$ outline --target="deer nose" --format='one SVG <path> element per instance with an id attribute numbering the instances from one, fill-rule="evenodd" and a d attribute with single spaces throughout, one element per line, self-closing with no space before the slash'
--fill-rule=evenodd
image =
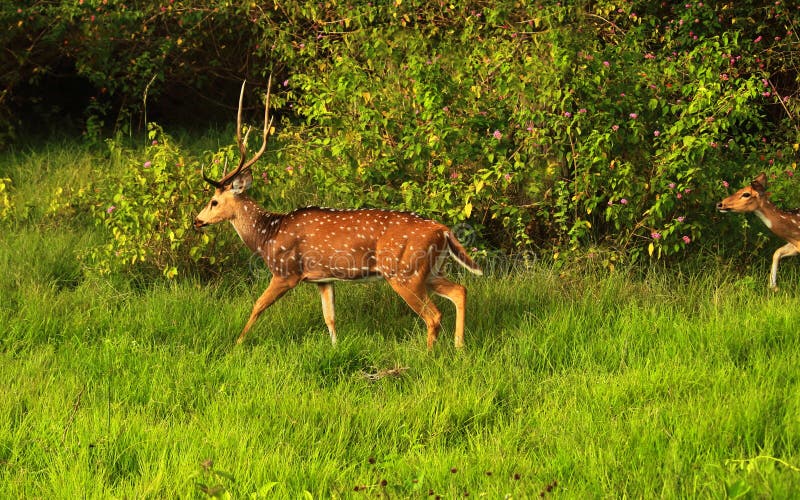
<path id="1" fill-rule="evenodd" d="M 723 202 L 718 202 L 716 206 L 717 210 L 722 211 L 724 210 Z"/>
<path id="2" fill-rule="evenodd" d="M 207 223 L 198 218 L 196 218 L 193 223 L 195 229 L 199 229 L 207 225 Z"/>

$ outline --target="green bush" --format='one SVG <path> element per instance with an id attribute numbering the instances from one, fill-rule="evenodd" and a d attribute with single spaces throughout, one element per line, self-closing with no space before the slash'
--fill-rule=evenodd
<path id="1" fill-rule="evenodd" d="M 111 164 L 120 170 L 108 169 L 94 181 L 92 188 L 79 191 L 80 201 L 93 209 L 96 223 L 108 231 L 108 243 L 92 250 L 84 259 L 88 266 L 101 273 L 116 272 L 158 272 L 169 278 L 175 277 L 180 271 L 209 269 L 235 255 L 234 238 L 223 233 L 212 239 L 207 233 L 195 231 L 192 226 L 193 218 L 208 200 L 209 194 L 199 174 L 199 161 L 187 156 L 159 126 L 150 123 L 148 134 L 149 144 L 143 149 L 129 149 L 122 146 L 120 140 L 109 140 Z M 215 174 L 219 169 L 220 160 L 226 155 L 232 155 L 232 148 L 227 148 L 219 153 L 203 155 L 217 167 L 211 169 Z"/>
<path id="2" fill-rule="evenodd" d="M 278 3 L 201 2 L 197 0 L 131 3 L 115 0 L 41 3 L 30 0 L 0 7 L 1 21 L 10 28 L 0 36 L 16 61 L 4 75 L 0 109 L 7 109 L 21 83 L 42 81 L 66 60 L 96 91 L 88 108 L 87 134 L 99 136 L 114 117 L 145 117 L 145 95 L 151 107 L 189 87 L 210 101 L 234 104 L 233 91 L 244 76 L 257 87 L 275 74 L 274 107 L 280 117 L 272 163 L 261 166 L 266 182 L 260 187 L 270 209 L 311 203 L 338 206 L 372 206 L 408 209 L 472 230 L 483 247 L 515 251 L 532 248 L 556 254 L 598 245 L 626 260 L 682 256 L 723 241 L 735 248 L 741 244 L 741 219 L 716 217 L 713 205 L 731 189 L 762 170 L 772 174 L 777 202 L 792 203 L 788 181 L 797 166 L 799 102 L 797 5 L 787 2 L 544 2 L 457 0 L 445 3 L 410 0 L 387 2 L 290 0 Z M 107 251 L 131 263 L 144 259 L 172 273 L 180 267 L 180 247 L 193 248 L 198 237 L 165 215 L 183 216 L 177 200 L 195 201 L 197 187 L 171 176 L 164 196 L 143 189 L 117 193 L 116 210 L 148 210 L 154 214 L 106 219 L 116 239 Z M 152 158 L 130 158 L 138 166 Z M 137 175 L 168 175 L 151 170 Z M 201 108 L 193 105 L 190 121 Z"/>

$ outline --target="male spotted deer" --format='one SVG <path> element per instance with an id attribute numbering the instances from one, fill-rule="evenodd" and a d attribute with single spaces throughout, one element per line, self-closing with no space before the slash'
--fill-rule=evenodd
<path id="1" fill-rule="evenodd" d="M 240 344 L 261 313 L 278 299 L 301 282 L 316 283 L 321 294 L 323 315 L 332 343 L 336 342 L 334 310 L 334 282 L 384 278 L 390 285 L 423 320 L 427 327 L 427 348 L 431 349 L 440 329 L 441 313 L 429 296 L 429 292 L 445 297 L 455 304 L 455 347 L 462 347 L 464 343 L 466 288 L 440 275 L 441 266 L 448 255 L 472 273 L 480 275 L 481 271 L 447 226 L 411 213 L 376 209 L 337 210 L 315 207 L 302 208 L 286 214 L 269 213 L 244 193 L 252 183 L 251 167 L 264 153 L 271 127 L 269 116 L 269 89 L 266 100 L 262 146 L 250 160 L 246 159 L 246 138 L 241 137 L 241 122 L 244 83 L 240 95 L 237 119 L 237 142 L 240 154 L 239 165 L 216 182 L 202 173 L 204 180 L 215 188 L 212 198 L 194 221 L 196 229 L 222 221 L 230 221 L 245 245 L 262 257 L 273 275 L 268 287 L 256 301 L 249 318 L 237 340 Z"/>
<path id="2" fill-rule="evenodd" d="M 785 211 L 778 208 L 769 200 L 769 196 L 766 191 L 767 181 L 765 173 L 761 173 L 751 183 L 717 204 L 717 209 L 721 212 L 731 211 L 740 213 L 751 212 L 755 213 L 770 230 L 777 236 L 789 243 L 777 249 L 773 255 L 769 283 L 770 289 L 777 290 L 777 274 L 779 262 L 782 258 L 797 255 L 800 251 L 800 209 Z"/>

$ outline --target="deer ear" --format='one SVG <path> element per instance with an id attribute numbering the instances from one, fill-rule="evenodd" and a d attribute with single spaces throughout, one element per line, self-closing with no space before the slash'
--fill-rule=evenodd
<path id="1" fill-rule="evenodd" d="M 251 186 L 253 179 L 252 174 L 249 168 L 235 176 L 231 183 L 231 192 L 237 195 L 242 193 L 247 190 Z"/>
<path id="2" fill-rule="evenodd" d="M 762 172 L 762 173 L 757 176 L 751 183 L 751 187 L 758 192 L 763 194 L 765 192 L 767 185 L 767 179 L 766 174 Z"/>

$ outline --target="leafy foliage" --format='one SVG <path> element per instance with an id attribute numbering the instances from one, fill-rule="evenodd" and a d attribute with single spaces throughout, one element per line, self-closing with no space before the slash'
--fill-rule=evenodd
<path id="1" fill-rule="evenodd" d="M 791 2 L 541 2 L 456 0 L 451 2 L 397 1 L 391 3 L 331 0 L 248 3 L 171 0 L 137 3 L 109 0 L 42 2 L 30 0 L 0 7 L 7 30 L 0 36 L 15 61 L 4 75 L 0 107 L 7 116 L 24 81 L 35 86 L 68 64 L 95 90 L 86 107 L 88 135 L 97 137 L 112 114 L 146 117 L 145 99 L 155 108 L 189 89 L 207 100 L 233 103 L 232 91 L 243 77 L 262 87 L 269 73 L 275 75 L 276 110 L 281 117 L 275 163 L 264 170 L 271 205 L 314 203 L 341 206 L 384 206 L 408 209 L 455 224 L 468 225 L 486 246 L 505 249 L 554 248 L 554 255 L 589 246 L 602 246 L 629 260 L 685 254 L 728 233 L 731 245 L 740 245 L 741 230 L 720 231 L 715 225 L 741 226 L 741 219 L 716 217 L 713 206 L 733 186 L 763 170 L 771 173 L 778 202 L 800 202 L 782 197 L 796 168 L 800 128 L 797 18 L 800 8 Z M 117 193 L 125 210 L 190 199 L 191 183 L 172 177 L 175 190 L 162 197 L 136 190 Z M 131 249 L 125 260 L 156 259 L 164 269 L 176 269 L 172 258 L 151 249 L 140 255 Z M 177 235 L 175 221 L 164 221 L 166 241 Z M 134 221 L 151 234 L 153 225 Z M 115 226 L 118 241 L 128 233 Z"/>
<path id="2" fill-rule="evenodd" d="M 214 239 L 191 228 L 194 215 L 206 200 L 206 194 L 194 163 L 188 161 L 174 141 L 157 126 L 151 124 L 148 133 L 149 144 L 143 150 L 144 162 L 140 151 L 122 148 L 121 141 L 108 141 L 113 163 L 121 166 L 120 171 L 111 171 L 96 180 L 95 189 L 82 189 L 78 194 L 86 204 L 92 208 L 97 224 L 105 228 L 110 236 L 107 243 L 91 251 L 84 260 L 99 272 L 139 269 L 158 271 L 168 278 L 172 278 L 188 265 L 210 266 L 225 261 L 231 250 L 232 238 L 222 235 Z M 214 163 L 221 162 L 218 155 Z"/>

